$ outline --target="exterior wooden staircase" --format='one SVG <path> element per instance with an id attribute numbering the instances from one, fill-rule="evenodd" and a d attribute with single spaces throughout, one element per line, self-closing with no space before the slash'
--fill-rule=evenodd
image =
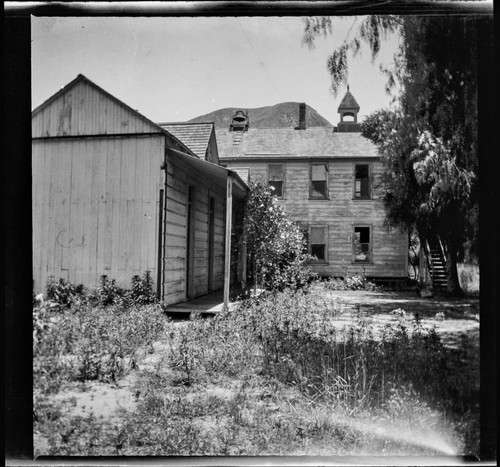
<path id="1" fill-rule="evenodd" d="M 429 269 L 433 290 L 445 290 L 447 286 L 446 260 L 445 251 L 439 237 L 436 237 L 428 242 L 428 255 Z"/>

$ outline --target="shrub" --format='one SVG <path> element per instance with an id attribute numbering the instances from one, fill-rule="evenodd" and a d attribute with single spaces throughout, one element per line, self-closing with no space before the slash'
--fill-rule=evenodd
<path id="1" fill-rule="evenodd" d="M 347 276 L 343 278 L 330 278 L 323 283 L 325 288 L 332 291 L 345 290 L 358 290 L 373 291 L 377 290 L 377 286 L 373 283 L 367 280 L 366 276 L 363 274 L 356 274 L 352 276 Z"/>
<path id="2" fill-rule="evenodd" d="M 250 180 L 250 193 L 246 202 L 244 222 L 245 227 L 249 269 L 249 278 L 266 288 L 273 290 L 282 290 L 287 287 L 291 288 L 302 287 L 315 277 L 307 263 L 314 258 L 306 253 L 306 238 L 301 227 L 286 214 L 282 207 L 278 205 L 270 189 L 259 181 Z"/>
<path id="3" fill-rule="evenodd" d="M 472 294 L 478 294 L 480 289 L 479 288 L 479 265 L 470 263 L 459 263 L 457 266 L 460 285 L 465 293 Z"/>
<path id="4" fill-rule="evenodd" d="M 157 299 L 156 295 L 154 291 L 154 283 L 151 274 L 151 270 L 146 270 L 144 273 L 142 278 L 137 275 L 133 276 L 131 283 L 130 296 L 134 303 L 143 305 L 156 303 Z"/>
<path id="5" fill-rule="evenodd" d="M 99 284 L 92 297 L 93 301 L 97 301 L 97 303 L 103 306 L 118 304 L 126 295 L 124 290 L 117 286 L 115 279 L 109 279 L 106 275 L 102 275 L 100 278 Z"/>
<path id="6" fill-rule="evenodd" d="M 47 282 L 46 291 L 47 299 L 53 301 L 59 305 L 67 307 L 70 307 L 75 300 L 77 296 L 82 294 L 83 290 L 83 285 L 75 286 L 70 282 L 60 278 L 57 282 L 53 276 L 50 276 Z"/>

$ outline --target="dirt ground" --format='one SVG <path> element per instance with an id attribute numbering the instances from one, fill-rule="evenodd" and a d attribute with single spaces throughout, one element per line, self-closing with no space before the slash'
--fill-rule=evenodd
<path id="1" fill-rule="evenodd" d="M 462 333 L 479 342 L 479 300 L 474 298 L 462 299 L 450 299 L 442 297 L 424 298 L 417 296 L 415 292 L 378 292 L 356 291 L 328 291 L 326 298 L 333 301 L 335 309 L 340 311 L 340 315 L 337 319 L 340 326 L 352 323 L 354 317 L 368 318 L 375 328 L 386 326 L 391 323 L 395 325 L 403 319 L 412 320 L 417 313 L 421 319 L 422 326 L 427 328 L 434 327 L 447 345 L 452 346 L 459 340 Z M 112 421 L 117 419 L 121 410 L 133 411 L 137 403 L 137 398 L 135 392 L 136 382 L 140 375 L 140 371 L 133 371 L 113 385 L 97 382 L 71 383 L 56 396 L 61 402 L 69 416 L 86 416 L 92 414 Z M 154 346 L 154 353 L 145 355 L 139 363 L 139 370 L 155 371 L 155 369 L 165 371 L 167 367 L 167 348 L 163 342 L 157 342 Z M 43 445 L 44 440 L 35 432 L 35 451 Z"/>
<path id="2" fill-rule="evenodd" d="M 328 294 L 340 308 L 343 319 L 347 325 L 353 315 L 360 314 L 371 319 L 372 323 L 381 326 L 395 322 L 403 316 L 407 319 L 412 319 L 418 315 L 424 328 L 430 328 L 434 327 L 446 345 L 453 346 L 461 334 L 465 333 L 470 337 L 479 339 L 479 330 L 480 310 L 478 298 L 453 299 L 442 296 L 437 296 L 430 298 L 421 298 L 414 292 L 397 292 L 379 291 L 375 292 L 363 291 L 333 291 Z"/>

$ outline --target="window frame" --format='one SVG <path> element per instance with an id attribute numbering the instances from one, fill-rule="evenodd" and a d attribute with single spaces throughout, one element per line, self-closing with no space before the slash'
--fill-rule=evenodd
<path id="1" fill-rule="evenodd" d="M 329 164 L 326 160 L 325 162 L 314 162 L 310 163 L 309 172 L 309 200 L 317 200 L 321 201 L 330 199 L 329 194 Z M 312 185 L 313 181 L 312 178 L 313 170 L 313 166 L 317 166 L 320 165 L 324 166 L 326 170 L 325 189 L 325 195 L 321 197 L 317 196 L 313 196 L 313 190 Z"/>
<path id="2" fill-rule="evenodd" d="M 354 162 L 353 176 L 354 180 L 353 185 L 353 200 L 372 200 L 372 190 L 373 186 L 372 179 L 372 164 L 369 162 Z M 356 174 L 358 166 L 368 166 L 368 178 L 367 176 L 368 183 L 368 196 L 357 196 L 356 191 L 356 184 L 357 180 Z M 365 179 L 360 179 L 363 180 Z"/>
<path id="3" fill-rule="evenodd" d="M 352 235 L 351 246 L 352 264 L 374 264 L 373 257 L 373 225 L 364 223 L 357 223 L 352 225 Z M 356 228 L 369 228 L 368 256 L 368 260 L 357 260 L 355 257 L 354 243 L 355 239 L 355 232 Z"/>
<path id="4" fill-rule="evenodd" d="M 312 256 L 312 252 L 311 233 L 311 228 L 319 228 L 323 229 L 323 236 L 324 244 L 315 243 L 314 245 L 324 245 L 324 259 L 316 259 L 312 261 L 315 263 L 328 264 L 329 259 L 328 248 L 329 230 L 329 226 L 325 224 L 309 224 L 307 230 L 308 234 L 307 245 L 308 254 Z"/>
<path id="5" fill-rule="evenodd" d="M 282 168 L 281 172 L 282 174 L 282 192 L 281 196 L 278 196 L 273 193 L 274 197 L 275 195 L 277 199 L 285 199 L 286 177 L 286 164 L 281 162 L 277 163 L 273 162 L 267 164 L 267 186 L 270 187 L 270 167 L 273 166 L 281 166 Z"/>

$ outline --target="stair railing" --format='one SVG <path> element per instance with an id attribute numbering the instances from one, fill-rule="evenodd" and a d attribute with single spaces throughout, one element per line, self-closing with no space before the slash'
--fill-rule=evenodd
<path id="1" fill-rule="evenodd" d="M 441 258 L 444 265 L 446 266 L 447 258 L 447 253 L 446 248 L 442 242 L 439 236 L 437 236 L 438 245 L 440 250 Z"/>
<path id="2" fill-rule="evenodd" d="M 430 271 L 431 275 L 430 280 L 432 285 L 435 275 L 434 272 L 434 265 L 432 261 L 431 254 L 431 249 L 428 240 L 426 239 L 424 243 L 425 255 L 429 271 Z"/>

